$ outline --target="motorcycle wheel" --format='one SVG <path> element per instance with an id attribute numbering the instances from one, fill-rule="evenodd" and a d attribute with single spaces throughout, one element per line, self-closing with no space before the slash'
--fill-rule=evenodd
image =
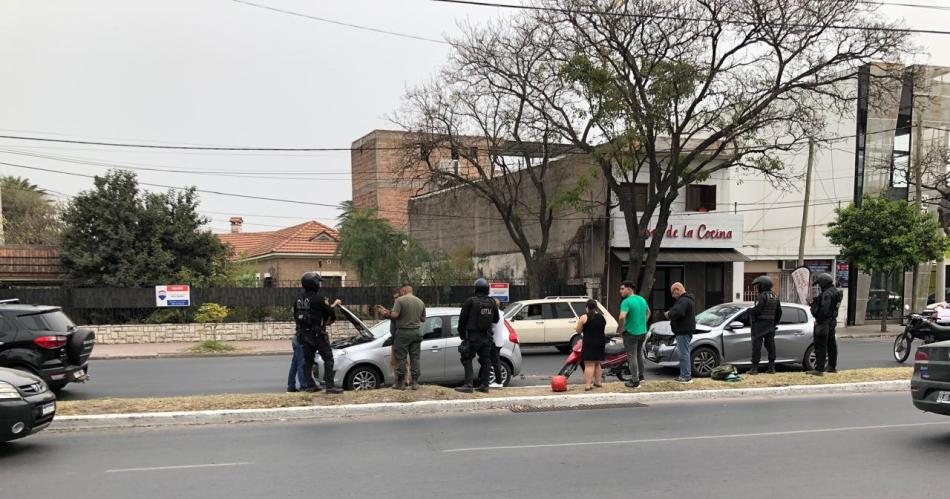
<path id="1" fill-rule="evenodd" d="M 578 364 L 574 363 L 566 363 L 560 370 L 557 374 L 563 376 L 566 378 L 570 378 L 571 374 L 578 368 Z"/>
<path id="2" fill-rule="evenodd" d="M 624 364 L 622 367 L 615 369 L 614 373 L 620 381 L 624 382 L 631 378 L 631 375 L 628 364 Z"/>
<path id="3" fill-rule="evenodd" d="M 913 338 L 906 333 L 901 333 L 895 340 L 893 348 L 893 354 L 896 361 L 900 363 L 904 363 L 908 359 L 911 349 Z"/>

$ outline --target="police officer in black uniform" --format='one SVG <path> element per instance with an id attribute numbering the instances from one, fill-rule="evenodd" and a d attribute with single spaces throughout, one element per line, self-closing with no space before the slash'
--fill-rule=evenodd
<path id="1" fill-rule="evenodd" d="M 477 390 L 484 393 L 489 393 L 489 384 L 493 343 L 492 328 L 500 319 L 497 303 L 488 296 L 490 287 L 487 280 L 480 278 L 474 283 L 474 295 L 463 304 L 460 315 L 458 330 L 462 343 L 459 348 L 465 373 L 465 382 L 463 386 L 455 388 L 458 392 L 469 393 L 474 392 L 473 381 L 474 376 L 472 361 L 477 354 L 480 367 L 480 385 Z"/>
<path id="2" fill-rule="evenodd" d="M 335 314 L 332 308 L 339 304 L 339 299 L 332 306 L 327 299 L 319 294 L 321 276 L 315 272 L 307 272 L 302 275 L 301 280 L 303 291 L 295 302 L 293 312 L 296 325 L 296 333 L 299 338 L 304 357 L 304 370 L 307 374 L 312 372 L 314 364 L 315 355 L 318 351 L 324 363 L 324 375 L 326 393 L 338 394 L 343 392 L 342 388 L 334 386 L 334 362 L 331 348 L 326 328 L 335 321 Z M 319 389 L 315 386 L 305 387 L 304 391 L 313 392 Z"/>
<path id="3" fill-rule="evenodd" d="M 812 299 L 811 310 L 815 320 L 814 342 L 815 348 L 816 362 L 813 370 L 807 373 L 818 376 L 823 376 L 825 370 L 831 330 L 831 322 L 835 320 L 836 315 L 837 291 L 833 284 L 833 279 L 828 273 L 820 273 L 815 280 L 820 289 L 820 294 Z"/>
<path id="4" fill-rule="evenodd" d="M 752 339 L 752 367 L 748 374 L 755 375 L 759 373 L 758 368 L 761 356 L 761 349 L 764 342 L 768 357 L 767 373 L 775 373 L 775 363 L 776 355 L 775 340 L 776 328 L 781 319 L 782 311 L 780 302 L 773 292 L 773 282 L 767 275 L 757 277 L 753 282 L 758 292 L 756 303 L 750 310 L 750 319 Z"/>
<path id="5" fill-rule="evenodd" d="M 838 318 L 840 305 L 843 300 L 843 291 L 835 287 L 835 300 L 833 306 L 833 315 L 829 325 L 828 347 L 827 352 L 828 353 L 827 368 L 826 372 L 831 373 L 837 373 L 836 365 L 837 366 L 838 351 L 836 337 L 836 329 Z"/>

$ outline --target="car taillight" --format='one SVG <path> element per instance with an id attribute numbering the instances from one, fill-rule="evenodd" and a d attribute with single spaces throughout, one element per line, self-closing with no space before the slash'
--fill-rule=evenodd
<path id="1" fill-rule="evenodd" d="M 43 348 L 52 349 L 63 347 L 67 342 L 67 336 L 56 335 L 54 336 L 45 336 L 39 337 L 33 340 L 35 344 Z"/>
<path id="2" fill-rule="evenodd" d="M 915 361 L 929 361 L 929 357 L 927 353 L 923 351 L 919 350 L 918 350 L 915 355 Z"/>
<path id="3" fill-rule="evenodd" d="M 505 320 L 505 325 L 509 333 L 509 341 L 514 344 L 519 344 L 519 340 L 515 331 L 510 324 L 506 321 Z"/>

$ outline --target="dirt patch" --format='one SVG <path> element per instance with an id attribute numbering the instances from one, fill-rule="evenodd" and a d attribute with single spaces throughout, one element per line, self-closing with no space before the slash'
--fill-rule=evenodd
<path id="1" fill-rule="evenodd" d="M 549 387 L 507 388 L 503 390 L 494 390 L 489 394 L 463 394 L 448 388 L 424 384 L 418 391 L 399 391 L 388 388 L 362 392 L 348 392 L 338 395 L 300 393 L 280 394 L 232 394 L 184 397 L 119 399 L 115 398 L 58 402 L 58 415 L 78 415 L 240 409 L 298 407 L 314 405 L 332 405 L 467 399 L 473 398 L 534 396 L 553 395 Z M 743 376 L 740 382 L 727 382 L 696 378 L 692 384 L 682 384 L 669 380 L 646 381 L 637 391 L 629 389 L 619 382 L 608 383 L 590 392 L 585 392 L 581 383 L 570 385 L 567 394 L 605 393 L 660 392 L 696 390 L 710 390 L 736 388 L 772 387 L 901 380 L 911 379 L 912 368 L 874 368 L 844 371 L 819 377 L 798 373 L 763 374 L 756 376 Z"/>

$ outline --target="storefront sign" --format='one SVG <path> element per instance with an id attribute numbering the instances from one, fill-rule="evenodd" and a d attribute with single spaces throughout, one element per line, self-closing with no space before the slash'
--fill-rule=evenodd
<path id="1" fill-rule="evenodd" d="M 671 214 L 661 242 L 661 248 L 692 249 L 737 249 L 742 248 L 744 220 L 742 215 L 726 212 L 712 212 L 706 213 L 690 212 Z M 620 248 L 629 248 L 630 244 L 623 215 L 619 211 L 612 213 L 611 247 Z M 652 237 L 657 234 L 657 219 L 652 219 L 645 229 L 646 244 L 650 244 Z"/>
<path id="2" fill-rule="evenodd" d="M 508 303 L 510 298 L 509 291 L 509 283 L 491 283 L 489 296 L 498 300 L 502 303 Z"/>
<path id="3" fill-rule="evenodd" d="M 849 287 L 849 262 L 837 262 L 836 267 L 836 282 L 837 287 L 841 288 L 845 288 Z"/>
<path id="4" fill-rule="evenodd" d="M 155 287 L 156 307 L 190 307 L 190 285 L 162 285 Z"/>
<path id="5" fill-rule="evenodd" d="M 808 268 L 813 274 L 824 273 L 831 273 L 832 269 L 832 260 L 804 260 L 804 266 Z"/>
<path id="6" fill-rule="evenodd" d="M 677 238 L 687 239 L 708 240 L 712 239 L 723 240 L 731 240 L 733 237 L 733 229 L 712 226 L 708 226 L 704 223 L 697 226 L 684 225 L 680 226 L 669 226 L 665 232 L 664 238 L 676 239 Z M 657 230 L 654 228 L 647 231 L 647 239 L 653 238 Z"/>

